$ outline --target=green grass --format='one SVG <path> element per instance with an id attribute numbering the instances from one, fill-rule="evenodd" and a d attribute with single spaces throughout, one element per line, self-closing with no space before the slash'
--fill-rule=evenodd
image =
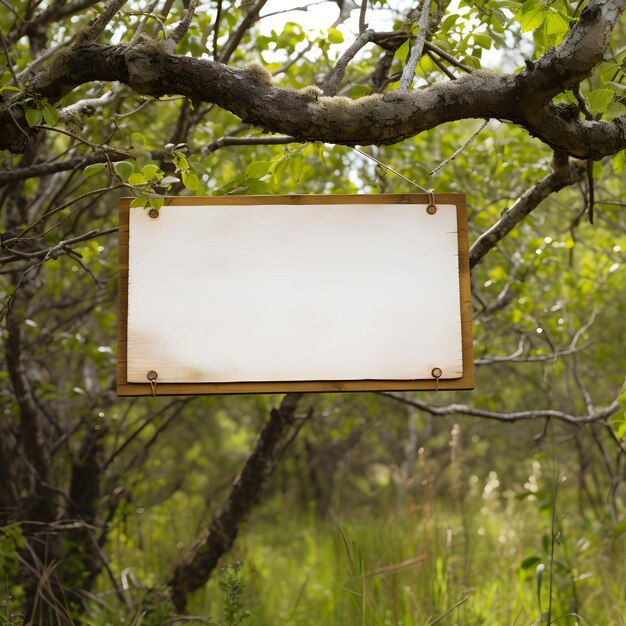
<path id="1" fill-rule="evenodd" d="M 587 523 L 572 513 L 556 513 L 559 540 L 554 545 L 554 566 L 550 568 L 550 514 L 535 501 L 498 497 L 467 513 L 435 508 L 427 517 L 418 508 L 384 513 L 353 514 L 335 523 L 278 515 L 275 521 L 258 519 L 239 539 L 235 557 L 243 562 L 241 576 L 246 585 L 243 601 L 255 626 L 293 625 L 358 626 L 369 625 L 424 626 L 433 624 L 515 626 L 546 623 L 551 570 L 553 584 L 551 622 L 568 626 L 591 624 L 605 626 L 624 626 L 626 613 L 626 562 L 623 538 L 611 536 L 609 528 Z M 194 598 L 192 613 L 217 616 L 219 597 L 216 580 Z"/>
<path id="2" fill-rule="evenodd" d="M 554 519 L 555 542 L 552 538 L 553 497 L 548 483 L 544 492 L 503 491 L 494 471 L 482 482 L 473 476 L 464 497 L 443 499 L 426 490 L 402 508 L 392 505 L 390 494 L 373 494 L 323 522 L 278 496 L 264 505 L 241 531 L 234 552 L 223 561 L 224 570 L 192 597 L 187 611 L 205 620 L 185 623 L 249 624 L 253 626 L 435 626 L 526 626 L 545 624 L 552 581 L 551 623 L 566 626 L 626 626 L 626 552 L 624 528 L 579 510 L 576 486 L 566 483 L 560 487 Z M 89 624 L 103 626 L 124 623 L 140 626 L 160 626 L 165 622 L 141 617 L 146 601 L 142 599 L 142 589 L 158 583 L 159 575 L 176 562 L 198 530 L 190 510 L 178 525 L 164 524 L 170 513 L 156 506 L 126 524 L 110 545 L 112 571 L 117 575 L 130 566 L 137 582 L 128 592 L 135 604 L 132 610 L 117 604 L 109 593 L 104 608 L 95 608 Z M 251 615 L 235 623 L 231 615 L 243 616 L 247 611 Z M 101 592 L 107 589 L 107 579 L 101 578 Z M 227 566 L 241 561 L 241 568 Z M 554 548 L 554 564 L 549 560 Z"/>

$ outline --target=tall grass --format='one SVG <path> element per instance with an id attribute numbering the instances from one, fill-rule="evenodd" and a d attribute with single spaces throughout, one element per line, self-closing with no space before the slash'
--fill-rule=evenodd
<path id="1" fill-rule="evenodd" d="M 358 626 L 368 625 L 427 626 L 437 623 L 461 626 L 477 625 L 514 626 L 548 623 L 574 625 L 624 626 L 626 614 L 626 563 L 623 537 L 611 535 L 609 526 L 586 523 L 568 503 L 566 486 L 562 486 L 557 509 L 532 498 L 520 499 L 516 493 L 499 493 L 497 477 L 492 473 L 485 484 L 474 484 L 463 506 L 415 506 L 399 510 L 353 512 L 332 522 L 318 522 L 312 517 L 291 517 L 278 514 L 256 520 L 241 537 L 235 554 L 244 564 L 242 574 L 247 584 L 245 602 L 255 626 L 293 625 Z M 194 599 L 194 613 L 211 614 L 219 595 L 215 582 Z"/>
<path id="2" fill-rule="evenodd" d="M 203 618 L 195 623 L 226 624 L 226 616 L 252 626 L 433 626 L 439 624 L 454 626 L 529 626 L 549 623 L 563 625 L 626 626 L 626 552 L 624 527 L 580 511 L 574 480 L 558 485 L 558 501 L 554 481 L 544 478 L 529 480 L 524 489 L 504 489 L 494 471 L 482 479 L 461 474 L 447 497 L 424 485 L 399 505 L 393 496 L 382 498 L 379 492 L 320 522 L 312 505 L 309 513 L 300 510 L 285 496 L 277 495 L 261 508 L 242 531 L 222 573 L 191 598 L 189 613 Z M 159 576 L 195 536 L 195 523 L 174 525 L 164 534 L 169 513 L 159 508 L 144 510 L 134 524 L 128 519 L 110 546 L 112 571 L 117 577 L 124 568 L 133 572 L 133 582 L 127 594 L 133 601 L 133 610 L 115 603 L 103 577 L 100 592 L 105 604 L 94 608 L 89 624 L 101 626 L 123 623 L 150 626 L 141 616 L 142 589 L 158 584 Z M 241 562 L 235 580 L 229 562 Z M 230 600 L 223 590 L 230 589 Z"/>

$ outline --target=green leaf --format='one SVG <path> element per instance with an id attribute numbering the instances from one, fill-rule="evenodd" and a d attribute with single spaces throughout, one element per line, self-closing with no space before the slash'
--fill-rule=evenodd
<path id="1" fill-rule="evenodd" d="M 371 88 L 364 85 L 356 85 L 351 88 L 351 96 L 353 99 L 357 99 L 371 93 Z"/>
<path id="2" fill-rule="evenodd" d="M 139 149 L 144 149 L 147 143 L 144 135 L 138 132 L 131 132 L 131 141 L 134 148 Z"/>
<path id="3" fill-rule="evenodd" d="M 139 208 L 144 208 L 148 205 L 149 199 L 144 197 L 145 198 L 136 198 L 131 201 L 130 207 L 132 208 L 141 207 Z"/>
<path id="4" fill-rule="evenodd" d="M 545 28 L 548 35 L 562 35 L 569 31 L 569 24 L 559 12 L 555 11 L 549 11 L 546 16 L 545 21 Z"/>
<path id="5" fill-rule="evenodd" d="M 180 178 L 173 176 L 165 176 L 165 177 L 161 179 L 160 184 L 163 185 L 172 185 L 180 182 Z"/>
<path id="6" fill-rule="evenodd" d="M 395 53 L 395 57 L 399 59 L 401 62 L 406 63 L 410 54 L 411 47 L 410 40 L 406 39 L 404 43 L 397 49 Z"/>
<path id="7" fill-rule="evenodd" d="M 83 171 L 85 177 L 89 177 L 97 174 L 106 168 L 106 164 L 102 163 L 97 163 L 86 166 Z"/>
<path id="8" fill-rule="evenodd" d="M 538 556 L 533 556 L 526 558 L 520 565 L 520 569 L 526 570 L 535 567 L 540 563 L 541 563 L 541 558 Z"/>
<path id="9" fill-rule="evenodd" d="M 622 150 L 613 157 L 612 161 L 613 171 L 617 174 L 622 173 L 626 167 L 626 150 Z"/>
<path id="10" fill-rule="evenodd" d="M 292 157 L 287 156 L 280 159 L 271 169 L 273 176 L 273 182 L 276 186 L 281 181 L 282 175 L 289 163 Z"/>
<path id="11" fill-rule="evenodd" d="M 196 191 L 199 187 L 200 183 L 199 177 L 195 174 L 191 172 L 182 172 L 182 180 L 185 187 L 192 191 Z"/>
<path id="12" fill-rule="evenodd" d="M 119 161 L 113 165 L 115 170 L 122 180 L 127 181 L 129 177 L 133 174 L 134 170 L 133 164 L 127 161 Z"/>
<path id="13" fill-rule="evenodd" d="M 328 36 L 328 41 L 333 44 L 338 44 L 344 42 L 344 37 L 341 31 L 336 28 L 332 27 L 327 30 Z"/>
<path id="14" fill-rule="evenodd" d="M 152 164 L 147 164 L 149 165 L 144 166 L 142 170 L 143 175 L 147 180 L 151 180 L 155 178 L 161 170 L 156 165 Z"/>
<path id="15" fill-rule="evenodd" d="M 55 126 L 58 121 L 59 116 L 56 108 L 46 103 L 44 106 L 42 114 L 44 119 L 49 126 Z"/>
<path id="16" fill-rule="evenodd" d="M 473 34 L 473 37 L 475 44 L 487 50 L 490 50 L 492 45 L 492 39 L 488 35 L 480 34 Z"/>
<path id="17" fill-rule="evenodd" d="M 180 152 L 174 152 L 174 163 L 178 171 L 184 172 L 189 169 L 189 164 L 187 158 Z"/>
<path id="18" fill-rule="evenodd" d="M 41 123 L 43 117 L 42 112 L 38 109 L 28 109 L 25 114 L 27 123 L 31 128 Z"/>
<path id="19" fill-rule="evenodd" d="M 263 177 L 269 171 L 271 163 L 265 160 L 260 160 L 251 162 L 246 168 L 245 173 L 248 178 L 259 179 Z"/>
<path id="20" fill-rule="evenodd" d="M 613 100 L 614 96 L 614 92 L 611 89 L 601 88 L 590 92 L 587 96 L 587 102 L 589 107 L 594 110 L 600 112 L 606 112 L 609 105 Z"/>
<path id="21" fill-rule="evenodd" d="M 149 197 L 148 200 L 151 207 L 158 210 L 162 207 L 164 203 L 164 198 L 162 197 L 156 196 L 154 197 Z"/>
<path id="22" fill-rule="evenodd" d="M 522 32 L 530 32 L 542 26 L 546 17 L 546 8 L 540 3 L 535 0 L 527 0 L 522 6 L 521 16 L 519 16 Z"/>
<path id="23" fill-rule="evenodd" d="M 289 164 L 289 169 L 293 176 L 296 183 L 299 183 L 303 173 L 304 169 L 304 164 L 303 159 L 301 154 L 295 154 L 292 158 Z"/>
<path id="24" fill-rule="evenodd" d="M 148 182 L 142 174 L 134 172 L 136 173 L 131 174 L 128 179 L 128 183 L 134 186 L 137 185 L 143 185 L 147 183 Z"/>

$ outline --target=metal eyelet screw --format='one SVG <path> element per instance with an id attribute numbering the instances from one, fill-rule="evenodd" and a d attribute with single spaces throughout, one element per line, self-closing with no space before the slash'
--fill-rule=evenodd
<path id="1" fill-rule="evenodd" d="M 157 209 L 153 208 L 148 212 L 149 217 L 153 219 L 155 219 L 159 217 L 159 212 Z"/>

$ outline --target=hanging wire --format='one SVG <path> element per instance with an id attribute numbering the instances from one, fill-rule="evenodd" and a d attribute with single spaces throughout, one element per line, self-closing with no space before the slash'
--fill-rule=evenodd
<path id="1" fill-rule="evenodd" d="M 414 186 L 426 193 L 428 193 L 432 198 L 432 194 L 434 194 L 434 188 L 428 189 L 422 186 L 417 183 L 378 159 L 372 155 L 354 146 L 350 146 L 353 150 L 368 158 L 387 170 Z"/>

